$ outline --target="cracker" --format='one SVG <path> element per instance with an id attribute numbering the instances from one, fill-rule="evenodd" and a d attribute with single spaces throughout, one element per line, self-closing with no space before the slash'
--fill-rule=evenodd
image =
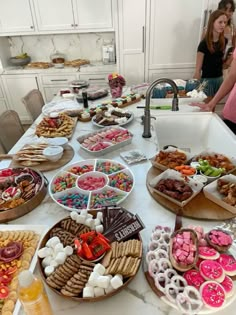
<path id="1" fill-rule="evenodd" d="M 112 257 L 112 249 L 110 249 L 103 258 L 101 262 L 101 263 L 106 269 L 109 265 Z"/>

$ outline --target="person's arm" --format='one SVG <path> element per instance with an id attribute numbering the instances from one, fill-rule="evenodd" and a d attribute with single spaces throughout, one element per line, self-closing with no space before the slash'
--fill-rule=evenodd
<path id="1" fill-rule="evenodd" d="M 201 77 L 201 73 L 203 62 L 204 57 L 204 53 L 203 53 L 199 51 L 197 52 L 196 65 L 195 72 L 193 76 L 193 78 L 198 79 L 198 81 Z"/>
<path id="2" fill-rule="evenodd" d="M 218 103 L 221 100 L 231 91 L 233 87 L 236 82 L 236 59 L 234 59 L 230 68 L 230 71 L 228 75 L 224 81 L 223 82 L 220 88 L 213 98 L 210 102 L 206 104 L 204 103 L 193 103 L 190 105 L 200 107 L 201 110 L 208 111 L 213 111 L 215 107 Z"/>

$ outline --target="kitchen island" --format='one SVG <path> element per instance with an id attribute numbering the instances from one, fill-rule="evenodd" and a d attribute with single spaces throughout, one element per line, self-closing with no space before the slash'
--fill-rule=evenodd
<path id="1" fill-rule="evenodd" d="M 124 164 L 123 159 L 119 156 L 121 152 L 135 149 L 139 149 L 149 158 L 145 161 L 128 166 L 134 174 L 135 180 L 135 185 L 133 190 L 125 201 L 120 205 L 131 212 L 140 216 L 144 223 L 146 228 L 141 233 L 144 248 L 144 252 L 147 247 L 152 229 L 157 225 L 169 226 L 174 228 L 175 220 L 175 215 L 156 202 L 150 195 L 146 187 L 146 175 L 151 166 L 150 158 L 155 155 L 157 148 L 157 140 L 154 132 L 152 129 L 152 137 L 148 139 L 142 138 L 143 128 L 141 124 L 141 117 L 143 114 L 143 109 L 137 109 L 136 106 L 142 103 L 138 103 L 126 108 L 134 112 L 134 118 L 132 122 L 126 126 L 134 135 L 131 144 L 109 153 L 103 156 L 103 158 L 115 160 Z M 53 308 L 54 314 L 61 315 L 65 314 L 70 315 L 81 314 L 92 315 L 96 313 L 98 315 L 129 315 L 140 315 L 142 314 L 153 315 L 181 314 L 164 303 L 155 294 L 150 287 L 145 278 L 142 266 L 138 273 L 129 286 L 119 293 L 110 298 L 94 303 L 79 303 L 55 294 L 45 285 Z M 26 215 L 8 223 L 11 224 L 17 224 L 34 225 L 41 224 L 50 227 L 60 220 L 68 215 L 68 211 L 58 206 L 47 194 L 43 202 L 36 208 Z M 75 154 L 70 163 L 82 160 L 90 159 L 95 157 L 81 149 L 79 144 L 76 140 L 77 137 L 100 129 L 91 123 L 78 122 L 73 136 L 69 143 L 74 147 Z M 21 148 L 23 144 L 31 138 L 34 133 L 35 125 L 39 122 L 40 116 L 13 148 L 10 153 L 14 153 Z M 201 225 L 206 231 L 223 222 L 209 221 L 200 221 L 183 218 L 183 225 L 187 226 L 188 224 Z M 236 306 L 236 300 L 227 309 L 216 312 L 217 315 L 232 315 Z M 43 173 L 50 181 L 58 170 Z M 181 105 L 179 111 L 191 111 L 194 109 L 186 105 Z M 9 159 L 0 163 L 1 168 L 7 167 L 10 163 Z M 159 110 L 153 110 L 152 113 L 158 115 Z M 35 271 L 39 275 L 38 266 Z M 19 314 L 24 314 L 22 310 Z"/>

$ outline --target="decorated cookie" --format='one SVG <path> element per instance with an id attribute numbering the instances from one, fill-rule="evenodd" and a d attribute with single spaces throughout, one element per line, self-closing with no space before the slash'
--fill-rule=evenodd
<path id="1" fill-rule="evenodd" d="M 200 286 L 205 282 L 205 280 L 201 275 L 199 271 L 194 269 L 193 269 L 186 271 L 183 275 L 183 276 L 186 280 L 189 286 L 190 285 L 195 287 L 195 288 L 199 290 Z"/>
<path id="2" fill-rule="evenodd" d="M 215 260 L 215 259 L 219 258 L 220 254 L 213 248 L 208 246 L 202 246 L 198 248 L 198 254 L 200 258 L 211 260 Z"/>
<path id="3" fill-rule="evenodd" d="M 221 265 L 224 270 L 226 275 L 232 276 L 236 275 L 236 261 L 234 257 L 230 255 L 224 254 L 220 254 L 220 256 L 217 260 L 217 262 Z"/>
<path id="4" fill-rule="evenodd" d="M 215 309 L 219 308 L 224 304 L 225 300 L 225 293 L 224 289 L 221 284 L 220 284 L 215 281 L 207 281 L 203 283 L 200 288 L 200 295 L 201 293 L 202 300 L 206 307 Z"/>
<path id="5" fill-rule="evenodd" d="M 229 276 L 225 276 L 224 280 L 221 283 L 221 284 L 225 291 L 226 298 L 227 298 L 233 295 L 234 291 L 234 285 L 233 281 Z"/>
<path id="6" fill-rule="evenodd" d="M 225 273 L 222 267 L 217 261 L 209 260 L 205 260 L 201 262 L 199 267 L 199 271 L 202 277 L 206 280 L 213 280 L 219 282 L 219 283 L 223 281 L 225 276 Z"/>

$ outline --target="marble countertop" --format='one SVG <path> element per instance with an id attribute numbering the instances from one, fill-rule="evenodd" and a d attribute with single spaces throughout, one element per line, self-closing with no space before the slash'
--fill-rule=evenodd
<path id="1" fill-rule="evenodd" d="M 59 296 L 46 287 L 53 308 L 54 314 L 61 315 L 65 314 L 70 315 L 82 314 L 91 315 L 95 314 L 100 315 L 129 315 L 154 315 L 165 315 L 180 314 L 157 297 L 152 290 L 146 280 L 144 274 L 142 267 L 141 267 L 135 278 L 124 290 L 112 297 L 96 303 L 79 303 Z M 175 215 L 156 202 L 150 195 L 146 187 L 146 175 L 151 165 L 151 161 L 147 160 L 137 164 L 133 164 L 128 166 L 132 171 L 135 177 L 135 186 L 132 192 L 121 205 L 133 213 L 137 213 L 142 219 L 146 227 L 141 233 L 144 246 L 146 249 L 152 229 L 157 225 L 161 225 L 174 227 L 175 219 Z M 134 135 L 132 143 L 122 148 L 107 154 L 102 158 L 113 159 L 124 164 L 124 162 L 120 156 L 120 152 L 134 149 L 138 149 L 142 151 L 146 154 L 147 158 L 151 158 L 157 151 L 157 141 L 153 129 L 151 138 L 146 139 L 142 138 L 143 128 L 141 124 L 141 117 L 144 113 L 143 109 L 137 109 L 136 106 L 144 105 L 144 101 L 126 108 L 134 112 L 134 118 L 132 122 L 126 126 Z M 39 224 L 46 225 L 50 227 L 58 221 L 68 215 L 68 211 L 62 208 L 53 202 L 51 198 L 47 195 L 41 204 L 31 212 L 24 216 L 10 222 L 8 224 L 24 224 L 28 225 Z M 86 123 L 78 122 L 76 129 L 70 143 L 74 147 L 75 155 L 70 163 L 95 157 L 81 149 L 79 143 L 75 140 L 79 136 L 99 129 L 90 122 Z M 34 133 L 35 126 L 40 119 L 40 116 L 33 125 L 28 129 L 26 133 L 13 148 L 9 153 L 14 153 L 24 144 L 31 139 Z M 183 225 L 187 226 L 188 224 L 201 225 L 207 230 L 223 222 L 209 221 L 200 221 L 183 218 Z M 236 300 L 231 305 L 224 310 L 216 312 L 217 315 L 229 315 L 235 313 Z M 180 111 L 187 111 L 192 110 L 192 107 L 185 105 L 180 105 Z M 57 171 L 44 172 L 49 181 Z M 10 162 L 8 159 L 0 163 L 1 168 L 8 166 Z M 161 111 L 157 110 L 153 110 L 151 114 L 158 115 Z M 35 272 L 38 273 L 38 267 Z M 24 314 L 22 310 L 20 314 Z"/>
<path id="2" fill-rule="evenodd" d="M 103 63 L 99 62 L 90 62 L 92 63 L 88 65 L 84 65 L 78 68 L 79 67 L 69 67 L 67 66 L 63 68 L 58 68 L 52 67 L 45 69 L 41 69 L 22 67 L 7 67 L 1 70 L 1 74 L 3 75 L 8 74 L 35 74 L 33 73 L 40 74 L 56 74 L 77 73 L 77 72 L 82 74 L 98 72 L 105 72 L 107 73 L 116 71 L 116 64 L 112 64 L 104 65 Z"/>

